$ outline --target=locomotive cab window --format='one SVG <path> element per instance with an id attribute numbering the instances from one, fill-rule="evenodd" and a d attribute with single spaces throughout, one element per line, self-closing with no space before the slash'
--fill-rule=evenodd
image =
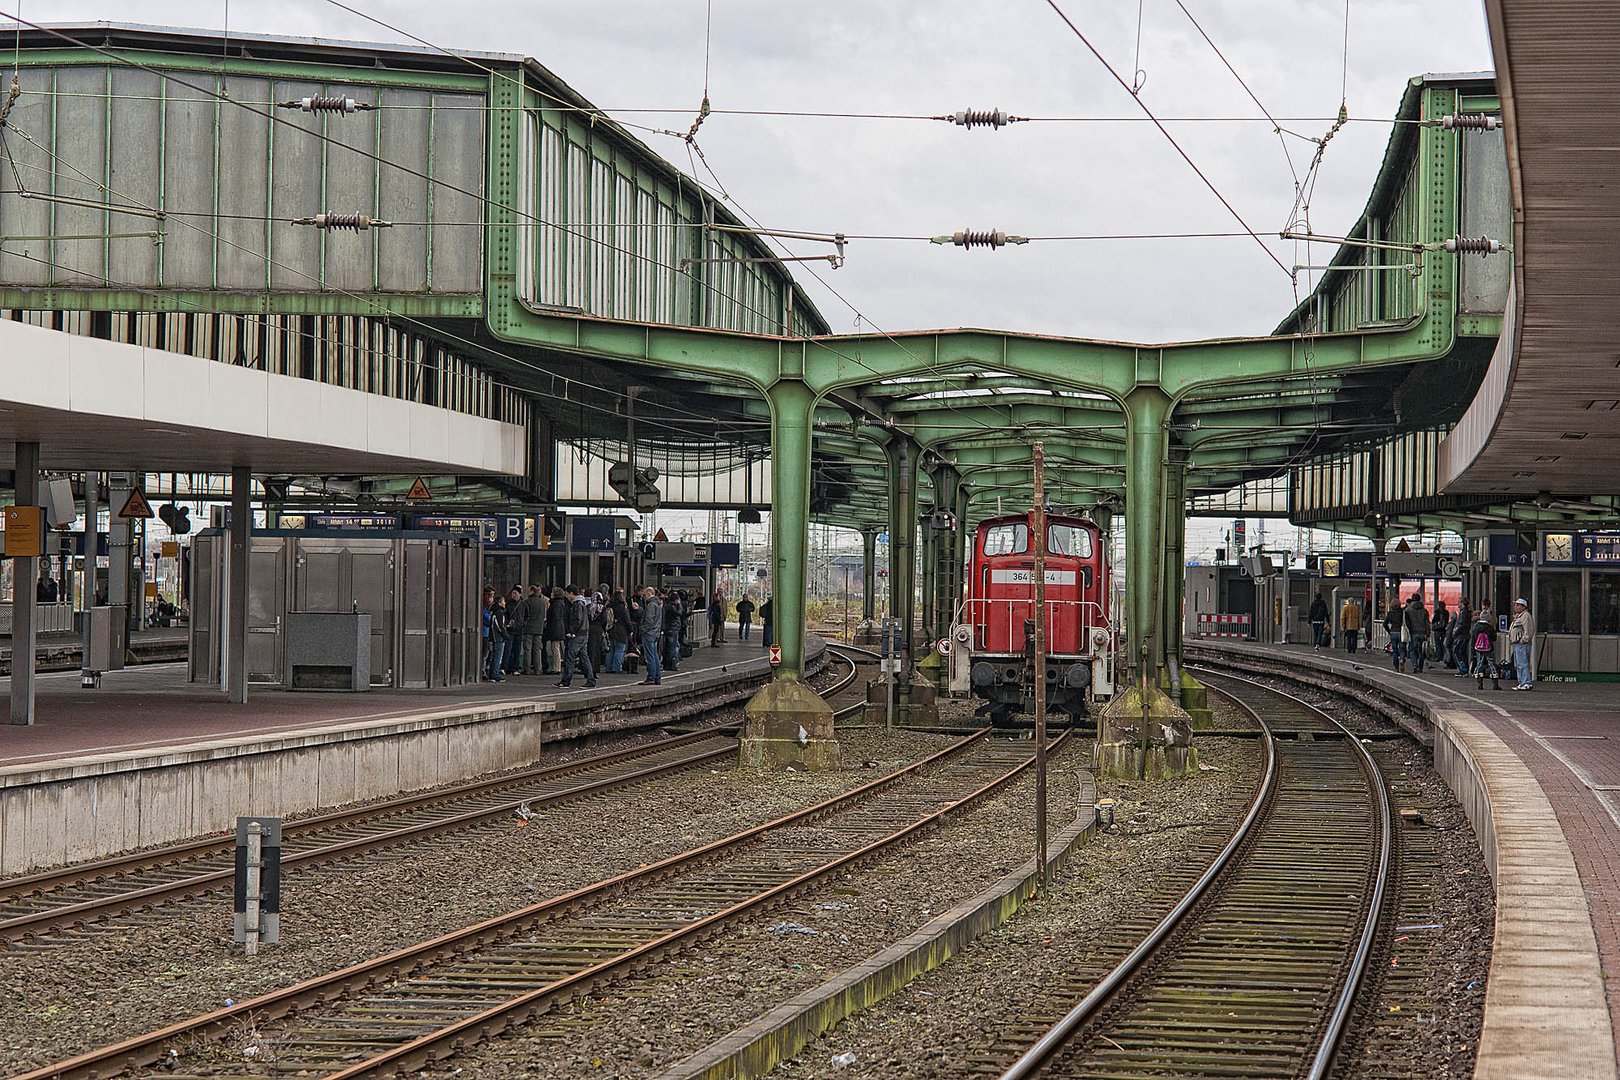
<path id="1" fill-rule="evenodd" d="M 1086 530 L 1067 525 L 1051 525 L 1048 530 L 1048 542 L 1047 549 L 1049 554 L 1087 558 L 1092 556 L 1091 536 Z"/>
<path id="2" fill-rule="evenodd" d="M 1029 533 L 1027 525 L 1023 523 L 1009 523 L 990 527 L 985 533 L 983 548 L 984 555 L 989 556 L 1021 553 L 1027 551 L 1029 546 Z"/>

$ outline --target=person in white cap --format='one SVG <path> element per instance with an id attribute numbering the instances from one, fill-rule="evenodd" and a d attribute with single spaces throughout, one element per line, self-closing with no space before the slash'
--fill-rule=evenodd
<path id="1" fill-rule="evenodd" d="M 1509 627 L 1509 640 L 1516 670 L 1517 680 L 1514 690 L 1527 691 L 1533 688 L 1530 658 L 1534 627 L 1528 608 L 1528 602 L 1522 597 L 1515 600 L 1513 606 L 1514 611 Z"/>

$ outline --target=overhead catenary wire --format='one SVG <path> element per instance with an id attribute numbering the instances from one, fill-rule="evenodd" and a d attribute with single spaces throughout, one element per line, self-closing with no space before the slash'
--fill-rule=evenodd
<path id="1" fill-rule="evenodd" d="M 728 108 L 714 107 L 709 115 L 777 118 L 842 119 L 955 122 L 955 113 L 875 112 Z M 640 130 L 662 133 L 669 130 L 625 123 L 621 115 L 691 115 L 691 107 L 582 106 L 569 104 L 541 90 L 538 95 L 546 99 L 541 111 L 577 113 L 600 118 Z M 1204 123 L 1288 125 L 1336 122 L 1335 115 L 1285 116 L 1271 119 L 1249 115 L 1160 115 L 1156 119 L 1164 124 L 1200 124 Z M 489 113 L 506 110 L 505 106 L 436 102 L 377 102 L 366 104 L 363 111 L 417 111 Z M 1078 124 L 1144 124 L 1152 122 L 1144 115 L 1017 115 L 1008 122 Z M 128 101 L 165 101 L 163 96 L 120 91 L 110 94 L 58 89 L 24 89 L 22 93 L 29 96 Z M 1387 125 L 1421 125 L 1435 122 L 1417 119 L 1388 117 L 1353 116 L 1347 122 Z M 287 103 L 279 99 L 235 99 L 235 103 L 265 108 L 284 107 Z M 1303 141 L 1316 141 L 1314 137 L 1283 127 L 1283 132 Z"/>
<path id="2" fill-rule="evenodd" d="M 1285 275 L 1289 273 L 1288 268 L 1277 256 L 1181 146 L 1138 94 L 1131 93 L 1132 98 L 1176 151 L 1254 241 Z M 1046 0 L 1048 5 L 1095 58 L 1129 94 L 1130 87 L 1094 46 L 1086 36 L 1054 0 Z"/>

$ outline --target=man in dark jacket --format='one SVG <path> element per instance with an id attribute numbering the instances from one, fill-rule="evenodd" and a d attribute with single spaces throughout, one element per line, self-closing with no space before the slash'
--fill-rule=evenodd
<path id="1" fill-rule="evenodd" d="M 552 587 L 546 623 L 543 635 L 548 672 L 560 674 L 562 670 L 563 645 L 566 637 L 567 615 L 567 606 L 564 590 L 560 587 Z"/>
<path id="2" fill-rule="evenodd" d="M 1391 599 L 1389 608 L 1383 620 L 1383 624 L 1390 644 L 1392 666 L 1396 672 L 1404 671 L 1406 652 L 1406 648 L 1403 640 L 1404 616 L 1404 606 L 1396 599 Z"/>
<path id="3" fill-rule="evenodd" d="M 521 585 L 514 584 L 508 591 L 506 598 L 506 608 L 508 627 L 508 638 L 502 671 L 509 676 L 523 674 L 523 651 L 521 645 L 521 638 L 526 617 L 526 603 Z"/>
<path id="4" fill-rule="evenodd" d="M 1449 666 L 1450 658 L 1447 652 L 1446 641 L 1452 616 L 1441 598 L 1437 596 L 1430 621 L 1431 631 L 1430 656 L 1444 666 Z"/>
<path id="5" fill-rule="evenodd" d="M 524 606 L 524 620 L 522 626 L 522 639 L 525 674 L 536 675 L 548 672 L 544 654 L 544 636 L 549 606 L 549 598 L 539 585 L 532 585 Z"/>
<path id="6" fill-rule="evenodd" d="M 568 585 L 565 590 L 565 640 L 562 667 L 562 678 L 556 685 L 560 687 L 570 687 L 574 670 L 577 666 L 583 669 L 586 688 L 594 688 L 597 684 L 596 674 L 589 653 L 590 614 L 588 603 L 577 585 Z"/>
<path id="7" fill-rule="evenodd" d="M 710 599 L 707 612 L 709 623 L 710 647 L 716 647 L 723 642 L 725 627 L 725 600 L 720 590 L 715 589 Z"/>
<path id="8" fill-rule="evenodd" d="M 663 621 L 664 637 L 664 665 L 666 671 L 673 672 L 677 670 L 681 656 L 682 633 L 685 620 L 684 601 L 680 590 L 669 590 L 664 599 L 664 617 Z"/>
<path id="9" fill-rule="evenodd" d="M 1329 618 L 1329 610 L 1322 593 L 1318 592 L 1310 605 L 1308 618 L 1313 630 L 1313 649 L 1319 651 L 1327 642 L 1327 629 Z"/>
<path id="10" fill-rule="evenodd" d="M 1404 626 L 1407 632 L 1408 657 L 1412 662 L 1412 674 L 1421 673 L 1424 667 L 1425 651 L 1431 631 L 1431 620 L 1420 594 L 1414 593 L 1408 600 L 1403 616 Z"/>
<path id="11" fill-rule="evenodd" d="M 663 602 L 652 587 L 648 585 L 643 592 L 640 623 L 640 645 L 643 661 L 648 666 L 644 683 L 657 685 L 661 682 L 661 652 L 665 614 Z"/>
<path id="12" fill-rule="evenodd" d="M 608 624 L 613 620 L 605 593 L 597 592 L 588 598 L 589 627 L 588 636 L 588 653 L 591 664 L 596 671 L 602 671 L 606 664 L 608 645 Z"/>
<path id="13" fill-rule="evenodd" d="M 630 611 L 623 589 L 615 589 L 608 609 L 612 615 L 608 629 L 608 653 L 605 670 L 610 673 L 622 673 L 624 660 L 632 632 Z"/>
<path id="14" fill-rule="evenodd" d="M 762 627 L 762 639 L 764 645 L 768 650 L 774 639 L 773 630 L 774 607 L 772 598 L 766 598 L 760 606 L 759 611 Z"/>
<path id="15" fill-rule="evenodd" d="M 755 610 L 755 605 L 748 595 L 744 594 L 738 601 L 736 607 L 739 624 L 739 638 L 743 641 L 749 641 L 753 615 Z"/>

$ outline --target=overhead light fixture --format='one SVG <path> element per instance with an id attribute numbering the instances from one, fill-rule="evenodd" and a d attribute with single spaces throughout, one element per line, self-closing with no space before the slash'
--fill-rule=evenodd
<path id="1" fill-rule="evenodd" d="M 1550 463 L 1560 461 L 1560 455 L 1538 455 L 1534 460 L 1539 463 Z"/>
<path id="2" fill-rule="evenodd" d="M 737 520 L 739 524 L 758 524 L 762 521 L 760 511 L 749 506 L 738 511 L 737 516 Z"/>
<path id="3" fill-rule="evenodd" d="M 1512 474 L 1513 478 L 1517 479 L 1530 478 L 1536 475 L 1535 471 L 1531 470 L 1527 471 L 1517 471 Z"/>
<path id="4" fill-rule="evenodd" d="M 1576 441 L 1585 439 L 1587 436 L 1587 432 L 1565 432 L 1559 437 L 1562 439 Z"/>
<path id="5" fill-rule="evenodd" d="M 1605 399 L 1590 400 L 1586 407 L 1590 411 L 1612 411 L 1618 406 L 1620 406 L 1620 401 Z"/>

